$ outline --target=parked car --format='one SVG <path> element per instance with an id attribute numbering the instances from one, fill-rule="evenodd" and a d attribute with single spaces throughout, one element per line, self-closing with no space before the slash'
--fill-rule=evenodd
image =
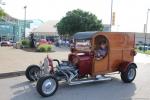
<path id="1" fill-rule="evenodd" d="M 12 43 L 8 41 L 2 41 L 1 44 L 1 46 L 12 46 Z"/>
<path id="2" fill-rule="evenodd" d="M 108 73 L 119 72 L 118 74 L 120 74 L 121 78 L 124 83 L 130 83 L 135 79 L 136 75 L 136 70 L 137 66 L 133 61 L 136 54 L 135 49 L 134 51 L 135 38 L 135 34 L 133 33 L 119 32 L 79 32 L 74 35 L 74 41 L 73 45 L 71 49 L 71 53 L 68 56 L 68 61 L 60 61 L 56 59 L 53 59 L 48 56 L 44 59 L 44 62 L 39 65 L 30 65 L 26 70 L 26 76 L 28 80 L 33 81 L 37 81 L 37 83 L 36 87 L 39 94 L 44 97 L 52 96 L 57 90 L 58 89 L 59 81 L 63 81 L 67 84 L 70 85 L 74 85 L 86 83 L 97 82 L 102 81 L 111 80 L 111 77 L 106 76 Z M 53 62 L 53 61 L 57 61 L 58 65 L 54 67 Z"/>

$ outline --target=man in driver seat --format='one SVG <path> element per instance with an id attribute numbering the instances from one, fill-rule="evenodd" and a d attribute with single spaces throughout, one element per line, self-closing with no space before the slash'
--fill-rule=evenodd
<path id="1" fill-rule="evenodd" d="M 99 48 L 96 52 L 96 59 L 99 60 L 103 59 L 105 56 L 107 52 L 107 50 L 106 41 L 101 41 L 99 44 Z"/>

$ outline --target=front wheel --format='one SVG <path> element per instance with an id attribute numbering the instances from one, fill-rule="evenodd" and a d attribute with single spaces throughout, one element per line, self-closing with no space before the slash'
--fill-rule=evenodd
<path id="1" fill-rule="evenodd" d="M 122 81 L 126 83 L 130 83 L 135 79 L 136 75 L 136 65 L 132 64 L 130 64 L 125 72 L 121 72 L 121 77 Z"/>
<path id="2" fill-rule="evenodd" d="M 46 77 L 41 77 L 38 81 L 36 87 L 37 90 L 40 95 L 44 97 L 52 96 L 57 90 L 58 86 L 58 81 L 52 76 L 44 76 Z"/>

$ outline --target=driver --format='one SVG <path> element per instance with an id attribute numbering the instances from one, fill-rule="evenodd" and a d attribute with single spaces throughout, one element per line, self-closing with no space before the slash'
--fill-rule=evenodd
<path id="1" fill-rule="evenodd" d="M 103 59 L 105 56 L 107 52 L 107 48 L 106 43 L 105 41 L 101 41 L 99 44 L 99 48 L 96 52 L 96 59 L 99 60 Z"/>

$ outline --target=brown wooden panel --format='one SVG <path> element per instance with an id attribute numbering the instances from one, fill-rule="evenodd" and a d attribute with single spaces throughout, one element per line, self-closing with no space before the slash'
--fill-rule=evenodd
<path id="1" fill-rule="evenodd" d="M 132 56 L 131 55 L 131 51 L 134 49 L 124 49 L 123 52 L 123 61 L 126 61 L 133 62 L 134 57 Z"/>
<path id="2" fill-rule="evenodd" d="M 122 51 L 123 53 L 122 49 L 112 49 L 110 50 L 109 59 L 109 70 L 112 71 L 116 71 L 118 69 L 118 65 L 122 62 L 122 56 L 123 58 Z"/>
<path id="3" fill-rule="evenodd" d="M 105 59 L 98 61 L 94 60 L 93 63 L 93 74 L 101 74 L 101 73 L 117 71 L 118 68 L 120 64 L 126 61 L 132 62 L 134 58 L 135 57 L 131 56 L 131 50 L 134 50 L 134 44 L 135 38 L 134 33 L 120 32 L 101 32 L 97 33 L 93 38 L 93 42 L 92 43 L 94 48 L 92 49 L 94 50 L 96 46 L 95 45 L 94 40 L 96 36 L 101 35 L 105 36 L 108 40 L 108 46 L 109 50 L 108 54 L 105 58 Z"/>
<path id="4" fill-rule="evenodd" d="M 98 73 L 103 72 L 108 70 L 108 54 L 104 59 L 100 60 L 96 60 L 96 59 L 95 57 L 93 69 L 93 73 Z"/>

